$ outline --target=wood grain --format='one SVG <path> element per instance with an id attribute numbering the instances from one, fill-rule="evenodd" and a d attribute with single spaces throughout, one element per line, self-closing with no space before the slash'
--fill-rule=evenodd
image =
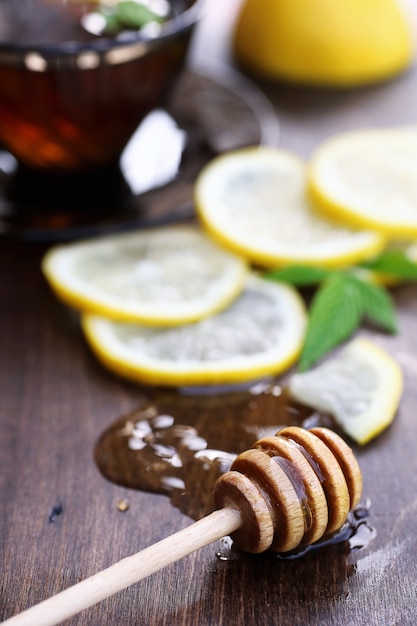
<path id="1" fill-rule="evenodd" d="M 143 391 L 110 375 L 92 358 L 81 335 L 77 316 L 56 301 L 41 276 L 39 266 L 45 245 L 0 240 L 0 497 L 0 619 L 4 619 L 188 525 L 191 521 L 174 508 L 166 497 L 123 489 L 104 480 L 93 463 L 93 447 L 100 433 L 119 416 L 136 408 Z M 371 522 L 378 533 L 365 549 L 350 552 L 344 544 L 318 551 L 298 561 L 281 561 L 270 555 L 236 555 L 224 562 L 216 556 L 223 544 L 211 545 L 69 620 L 67 625 L 226 626 L 239 624 L 309 626 L 414 625 L 417 604 L 415 551 L 417 503 L 417 384 L 417 287 L 411 285 L 396 288 L 393 293 L 399 310 L 400 332 L 396 337 L 371 336 L 395 355 L 405 371 L 405 390 L 398 416 L 390 428 L 363 449 L 356 449 L 364 478 L 364 495 L 371 500 Z M 275 104 L 281 123 L 281 145 L 307 158 L 316 144 L 330 134 L 350 128 L 415 122 L 417 107 L 417 72 L 413 69 L 389 83 L 346 93 L 305 91 L 280 85 L 260 85 Z M 227 3 L 217 3 L 206 24 L 213 29 Z M 116 508 L 120 498 L 128 498 L 131 507 L 124 514 Z M 207 31 L 202 31 L 201 49 L 208 45 Z"/>

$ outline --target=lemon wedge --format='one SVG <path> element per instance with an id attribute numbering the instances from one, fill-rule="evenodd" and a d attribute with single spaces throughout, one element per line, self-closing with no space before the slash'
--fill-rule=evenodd
<path id="1" fill-rule="evenodd" d="M 267 147 L 253 147 L 227 153 L 214 159 L 202 169 L 195 183 L 195 203 L 200 219 L 212 236 L 229 249 L 242 255 L 252 262 L 265 267 L 277 267 L 295 263 L 338 267 L 353 264 L 370 256 L 376 255 L 384 248 L 385 240 L 381 235 L 371 231 L 360 231 L 333 224 L 315 213 L 306 197 L 306 165 L 302 160 L 289 152 Z"/>
<path id="2" fill-rule="evenodd" d="M 290 367 L 298 357 L 304 337 L 306 324 L 306 313 L 303 301 L 295 289 L 276 283 L 272 283 L 250 274 L 243 292 L 227 309 L 213 316 L 192 324 L 167 328 L 117 322 L 87 313 L 82 316 L 82 326 L 87 340 L 99 360 L 112 371 L 122 376 L 140 383 L 167 385 L 203 385 L 237 383 L 255 379 L 266 375 L 279 373 Z"/>
<path id="3" fill-rule="evenodd" d="M 415 174 L 417 166 L 417 126 L 399 128 L 367 129 L 339 134 L 322 143 L 314 152 L 310 161 L 309 178 L 309 192 L 318 209 L 323 215 L 341 220 L 352 226 L 375 229 L 392 239 L 417 237 L 417 178 Z"/>
<path id="4" fill-rule="evenodd" d="M 383 349 L 366 338 L 358 337 L 352 341 L 334 357 L 308 372 L 294 374 L 289 381 L 289 393 L 295 400 L 321 411 L 331 414 L 347 435 L 360 444 L 365 444 L 386 428 L 393 420 L 397 411 L 403 390 L 403 377 L 400 365 Z"/>
<path id="5" fill-rule="evenodd" d="M 172 226 L 109 236 L 98 239 L 58 245 L 47 251 L 42 263 L 43 272 L 57 295 L 66 303 L 77 309 L 121 320 L 136 321 L 141 323 L 170 325 L 190 322 L 212 314 L 227 306 L 243 289 L 248 268 L 244 260 L 226 251 L 210 240 L 200 228 L 193 226 Z"/>

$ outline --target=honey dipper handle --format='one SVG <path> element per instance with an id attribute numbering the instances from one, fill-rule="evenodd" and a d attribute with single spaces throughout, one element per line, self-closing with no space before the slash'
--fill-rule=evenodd
<path id="1" fill-rule="evenodd" d="M 3 625 L 18 626 L 54 626 L 90 607 L 187 555 L 231 533 L 239 528 L 242 522 L 240 513 L 231 507 L 216 511 L 182 530 L 139 552 L 122 560 L 106 569 L 32 607 L 27 610 L 4 621 Z"/>

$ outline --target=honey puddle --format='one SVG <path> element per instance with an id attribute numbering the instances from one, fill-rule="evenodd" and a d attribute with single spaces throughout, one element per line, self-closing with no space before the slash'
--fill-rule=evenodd
<path id="1" fill-rule="evenodd" d="M 220 475 L 228 470 L 236 455 L 252 446 L 258 438 L 275 434 L 281 427 L 294 425 L 303 427 L 324 426 L 335 428 L 331 418 L 295 403 L 289 399 L 286 389 L 273 382 L 262 382 L 249 387 L 218 389 L 152 390 L 137 410 L 120 418 L 100 436 L 94 451 L 95 462 L 103 476 L 114 483 L 134 489 L 169 495 L 172 504 L 193 519 L 199 519 L 212 511 L 212 491 L 215 482 Z M 351 513 L 345 526 L 334 536 L 320 542 L 320 546 L 341 541 L 349 541 L 352 549 L 366 545 L 375 533 L 368 523 L 369 508 L 368 504 L 361 504 Z M 225 550 L 217 556 L 224 560 L 232 558 L 232 549 L 227 545 Z M 285 557 L 294 558 L 314 548 L 309 547 Z"/>

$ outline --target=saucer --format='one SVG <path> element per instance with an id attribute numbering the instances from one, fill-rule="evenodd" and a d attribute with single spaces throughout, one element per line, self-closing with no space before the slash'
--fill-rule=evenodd
<path id="1" fill-rule="evenodd" d="M 279 123 L 273 107 L 260 90 L 246 77 L 226 66 L 220 66 L 213 69 L 185 71 L 181 77 L 165 108 L 153 111 L 142 122 L 129 142 L 117 164 L 90 173 L 53 176 L 29 170 L 19 164 L 9 152 L 0 149 L 0 235 L 35 241 L 55 241 L 89 237 L 132 228 L 152 227 L 194 217 L 193 188 L 195 179 L 202 167 L 218 154 L 251 145 L 277 145 L 279 140 Z"/>

